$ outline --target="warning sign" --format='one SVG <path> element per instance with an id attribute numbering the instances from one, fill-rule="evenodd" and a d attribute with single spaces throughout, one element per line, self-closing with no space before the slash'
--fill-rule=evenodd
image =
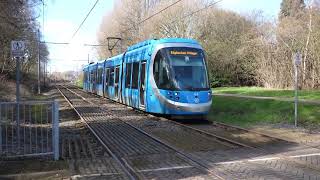
<path id="1" fill-rule="evenodd" d="M 24 57 L 25 53 L 25 45 L 24 41 L 11 41 L 11 52 L 12 56 L 16 58 L 19 57 Z"/>

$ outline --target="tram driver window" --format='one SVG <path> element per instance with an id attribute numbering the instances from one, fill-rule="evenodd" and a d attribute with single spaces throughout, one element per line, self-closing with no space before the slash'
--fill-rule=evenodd
<path id="1" fill-rule="evenodd" d="M 159 89 L 170 89 L 170 83 L 168 75 L 168 71 L 167 60 L 162 56 L 160 51 L 159 51 L 156 56 L 154 62 L 154 68 L 153 66 L 154 73 L 154 77 L 156 84 Z"/>

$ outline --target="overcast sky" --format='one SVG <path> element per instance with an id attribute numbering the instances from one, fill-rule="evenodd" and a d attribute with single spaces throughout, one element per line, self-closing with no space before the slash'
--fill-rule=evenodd
<path id="1" fill-rule="evenodd" d="M 83 46 L 83 44 L 97 44 L 96 35 L 103 17 L 107 12 L 111 11 L 115 0 L 100 0 L 93 11 L 75 37 L 71 41 L 71 37 L 78 27 L 95 2 L 95 0 L 46 0 L 44 26 L 42 23 L 42 16 L 40 20 L 43 27 L 44 35 L 42 39 L 43 41 L 54 42 L 71 42 L 71 45 L 48 45 L 50 54 L 49 58 L 51 59 L 49 70 L 54 71 L 76 70 L 80 68 L 82 64 L 86 64 L 86 61 L 71 61 L 74 60 L 86 60 L 89 54 L 92 59 L 96 59 L 95 52 L 93 48 Z M 224 0 L 217 5 L 222 8 L 238 12 L 244 14 L 259 10 L 263 11 L 264 15 L 267 16 L 276 18 L 280 8 L 281 0 Z"/>

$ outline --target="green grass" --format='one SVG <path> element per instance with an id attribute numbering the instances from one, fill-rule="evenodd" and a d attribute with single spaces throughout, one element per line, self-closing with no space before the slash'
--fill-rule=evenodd
<path id="1" fill-rule="evenodd" d="M 293 98 L 294 96 L 294 91 L 292 90 L 271 89 L 269 89 L 258 87 L 222 87 L 218 88 L 214 88 L 213 91 L 215 93 L 234 94 L 244 95 L 253 96 L 259 96 L 274 97 Z M 309 100 L 320 100 L 320 90 L 303 90 L 299 91 L 299 98 Z"/>
<path id="2" fill-rule="evenodd" d="M 78 79 L 75 83 L 75 85 L 79 87 L 79 88 L 83 88 L 83 80 L 82 79 Z"/>
<path id="3" fill-rule="evenodd" d="M 290 124 L 294 124 L 294 104 L 290 102 L 286 102 L 274 100 L 263 100 L 251 99 L 235 97 L 228 97 L 214 96 L 213 101 L 212 109 L 208 115 L 209 120 L 216 121 L 239 126 L 245 127 L 249 127 L 254 125 L 265 124 L 273 124 L 277 123 Z M 316 126 L 320 127 L 320 106 L 315 105 L 300 104 L 299 109 L 299 125 L 309 127 Z"/>

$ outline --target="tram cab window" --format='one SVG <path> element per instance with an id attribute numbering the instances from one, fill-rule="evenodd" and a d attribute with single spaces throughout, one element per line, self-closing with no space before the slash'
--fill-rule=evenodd
<path id="1" fill-rule="evenodd" d="M 156 84 L 159 89 L 169 89 L 171 88 L 171 84 L 169 80 L 169 68 L 167 62 L 165 58 L 162 54 L 161 51 L 159 51 L 156 56 L 154 62 L 153 73 L 154 71 L 154 77 Z"/>
<path id="2" fill-rule="evenodd" d="M 154 60 L 154 77 L 156 84 L 159 89 L 173 90 L 182 91 L 190 91 L 209 90 L 207 71 L 204 53 L 201 49 L 192 48 L 184 47 L 170 47 L 159 50 Z"/>
<path id="3" fill-rule="evenodd" d="M 138 83 L 139 67 L 139 62 L 135 62 L 133 63 L 132 74 L 132 89 L 137 89 L 138 87 Z"/>

